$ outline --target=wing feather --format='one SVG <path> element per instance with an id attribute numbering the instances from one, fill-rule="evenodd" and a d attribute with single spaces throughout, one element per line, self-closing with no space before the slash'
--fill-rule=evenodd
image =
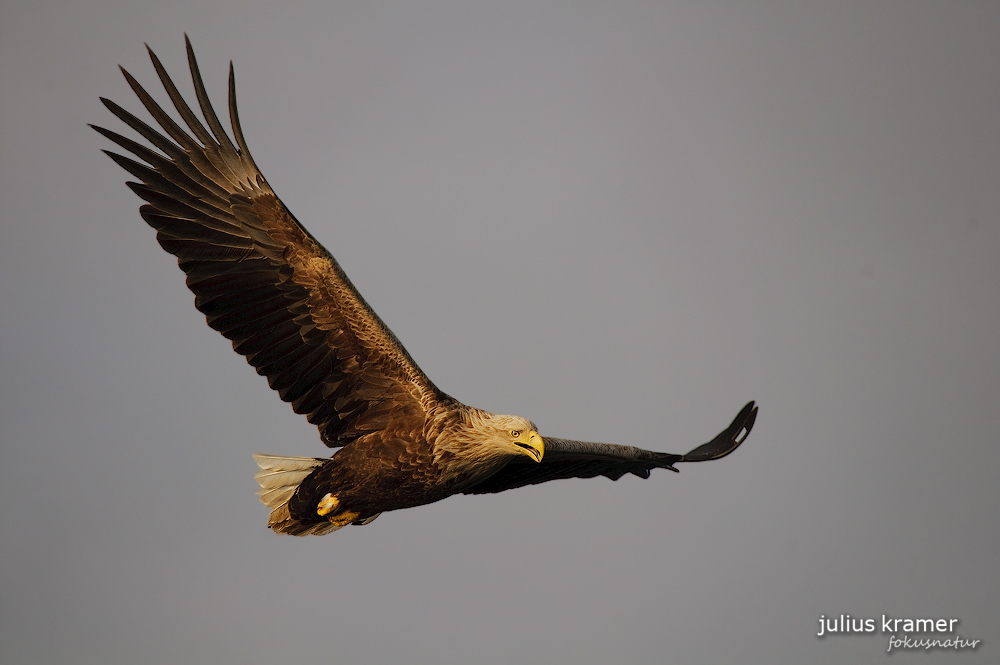
<path id="1" fill-rule="evenodd" d="M 157 231 L 157 240 L 166 251 L 176 256 L 199 309 L 211 327 L 224 334 L 291 407 L 319 428 L 323 442 L 332 447 L 342 446 L 365 432 L 384 427 L 395 416 L 429 411 L 445 397 L 426 377 L 400 343 L 359 294 L 330 253 L 318 243 L 277 198 L 251 157 L 238 119 L 233 68 L 230 62 L 228 109 L 235 143 L 228 135 L 209 100 L 189 39 L 185 42 L 195 94 L 204 124 L 189 106 L 152 50 L 148 51 L 159 80 L 186 129 L 172 119 L 130 73 L 121 69 L 128 83 L 157 125 L 159 131 L 108 99 L 101 99 L 107 108 L 155 149 L 99 126 L 94 129 L 140 161 L 109 151 L 104 151 L 139 182 L 127 183 L 146 203 L 139 209 L 144 220 Z"/>
<path id="2" fill-rule="evenodd" d="M 603 476 L 616 480 L 628 473 L 647 479 L 652 469 L 661 468 L 678 471 L 672 464 L 680 462 L 698 462 L 719 459 L 729 454 L 743 442 L 754 425 L 758 409 L 751 401 L 740 412 L 728 427 L 711 441 L 696 448 L 684 455 L 655 452 L 630 446 L 576 441 L 545 437 L 545 453 L 541 463 L 516 458 L 487 479 L 465 490 L 466 494 L 494 493 L 527 485 L 568 478 L 588 478 Z"/>

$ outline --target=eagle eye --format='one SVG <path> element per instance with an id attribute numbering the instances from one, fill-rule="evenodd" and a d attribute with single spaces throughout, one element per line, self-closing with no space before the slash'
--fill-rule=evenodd
<path id="1" fill-rule="evenodd" d="M 521 433 L 520 430 L 513 430 L 511 431 L 511 435 L 514 439 L 515 438 L 519 437 Z"/>

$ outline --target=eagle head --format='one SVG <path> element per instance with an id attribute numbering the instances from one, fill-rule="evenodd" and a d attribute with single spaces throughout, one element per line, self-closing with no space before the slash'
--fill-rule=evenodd
<path id="1" fill-rule="evenodd" d="M 536 462 L 541 462 L 544 454 L 544 442 L 541 436 L 537 433 L 535 425 L 526 419 L 518 416 L 494 415 L 487 420 L 489 425 L 493 430 L 493 441 L 513 454 L 522 454 L 528 456 Z"/>

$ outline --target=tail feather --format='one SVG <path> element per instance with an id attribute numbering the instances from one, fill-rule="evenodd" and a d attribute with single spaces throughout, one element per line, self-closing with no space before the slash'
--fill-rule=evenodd
<path id="1" fill-rule="evenodd" d="M 291 517 L 286 502 L 271 512 L 268 526 L 276 533 L 298 536 L 315 535 L 325 535 L 343 527 L 344 525 L 336 524 L 326 521 L 310 524 L 302 522 Z"/>
<path id="2" fill-rule="evenodd" d="M 300 536 L 309 535 L 324 535 L 341 527 L 328 522 L 305 524 L 291 517 L 287 504 L 301 482 L 317 467 L 323 464 L 326 460 L 319 458 L 289 457 L 254 453 L 253 458 L 261 470 L 254 475 L 261 488 L 258 493 L 263 504 L 271 509 L 268 526 L 277 533 L 283 533 Z"/>
<path id="3" fill-rule="evenodd" d="M 262 503 L 266 506 L 273 509 L 285 504 L 288 502 L 294 493 L 297 486 L 285 487 L 270 490 L 260 489 L 257 493 Z"/>

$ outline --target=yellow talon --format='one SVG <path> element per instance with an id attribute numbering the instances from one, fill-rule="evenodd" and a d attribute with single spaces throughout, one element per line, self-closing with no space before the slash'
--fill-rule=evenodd
<path id="1" fill-rule="evenodd" d="M 332 493 L 327 493 L 319 502 L 317 506 L 317 514 L 321 516 L 325 516 L 339 506 L 340 502 Z"/>
<path id="2" fill-rule="evenodd" d="M 345 512 L 332 516 L 329 520 L 331 523 L 341 527 L 349 524 L 355 521 L 358 517 L 360 513 L 353 511 L 345 511 Z"/>

